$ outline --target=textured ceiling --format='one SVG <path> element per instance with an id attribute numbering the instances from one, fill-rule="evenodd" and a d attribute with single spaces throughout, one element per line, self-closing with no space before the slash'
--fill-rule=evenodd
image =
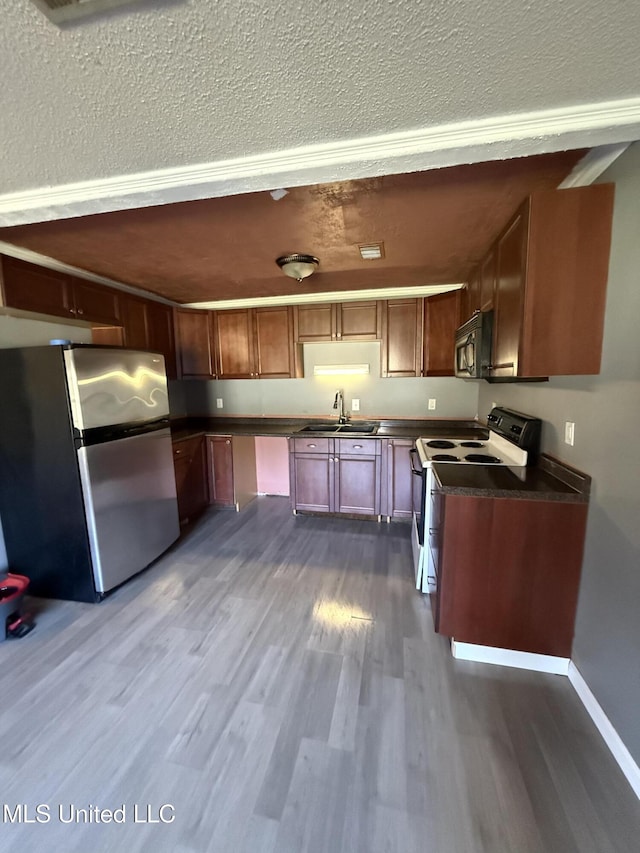
<path id="1" fill-rule="evenodd" d="M 445 284 L 463 281 L 521 201 L 535 189 L 556 188 L 585 152 L 573 151 L 402 175 L 295 188 L 277 202 L 266 192 L 151 207 L 1 229 L 0 239 L 91 272 L 148 290 L 179 302 L 193 302 L 382 287 Z M 320 258 L 320 270 L 302 284 L 283 275 L 274 263 L 277 256 L 292 252 L 312 253 Z M 383 240 L 386 254 L 381 261 L 361 261 L 357 244 Z"/>
<path id="2" fill-rule="evenodd" d="M 524 111 L 640 95 L 637 56 L 640 4 L 631 0 L 575 0 L 527 2 L 508 0 L 395 0 L 309 2 L 305 0 L 216 0 L 152 0 L 60 29 L 47 20 L 29 0 L 0 0 L 2 73 L 0 92 L 0 194 L 230 158 Z"/>

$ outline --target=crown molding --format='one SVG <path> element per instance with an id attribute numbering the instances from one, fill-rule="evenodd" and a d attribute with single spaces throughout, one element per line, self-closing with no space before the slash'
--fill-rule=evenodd
<path id="1" fill-rule="evenodd" d="M 316 145 L 215 162 L 79 182 L 0 195 L 0 226 L 10 226 L 132 208 L 311 184 L 408 172 L 585 147 L 592 147 L 632 141 L 640 138 L 640 97 L 471 120 L 433 127 Z"/>
<path id="2" fill-rule="evenodd" d="M 183 304 L 179 307 L 212 310 L 241 309 L 255 307 L 273 307 L 293 305 L 359 301 L 376 299 L 415 298 L 430 296 L 464 287 L 463 283 L 417 286 L 393 287 L 373 289 L 342 291 L 333 291 L 277 296 L 221 300 Z"/>
<path id="3" fill-rule="evenodd" d="M 563 189 L 591 185 L 613 164 L 627 149 L 631 142 L 601 146 L 590 150 L 576 165 L 569 175 L 559 184 L 558 188 Z"/>

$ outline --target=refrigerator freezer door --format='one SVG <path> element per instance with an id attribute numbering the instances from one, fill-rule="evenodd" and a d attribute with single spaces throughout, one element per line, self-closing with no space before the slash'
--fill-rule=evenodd
<path id="1" fill-rule="evenodd" d="M 73 424 L 81 432 L 94 428 L 156 420 L 168 416 L 169 408 L 164 359 L 160 354 L 113 348 L 80 347 L 65 350 L 64 354 Z"/>
<path id="2" fill-rule="evenodd" d="M 144 568 L 168 548 L 178 537 L 179 529 L 174 468 L 170 433 L 168 429 L 80 448 L 78 456 L 96 590 L 101 593 L 110 590 Z"/>

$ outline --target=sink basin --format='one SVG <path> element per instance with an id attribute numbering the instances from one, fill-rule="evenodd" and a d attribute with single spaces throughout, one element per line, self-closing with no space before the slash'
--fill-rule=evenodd
<path id="1" fill-rule="evenodd" d="M 360 435 L 368 435 L 375 434 L 378 428 L 378 424 L 348 424 L 346 425 L 341 425 L 338 430 L 339 434 Z"/>
<path id="2" fill-rule="evenodd" d="M 303 433 L 307 432 L 318 433 L 322 433 L 335 432 L 340 429 L 340 425 L 336 423 L 332 423 L 326 424 L 319 423 L 315 424 L 311 424 L 304 427 L 297 431 Z"/>
<path id="3" fill-rule="evenodd" d="M 372 435 L 376 433 L 379 425 L 376 423 L 365 422 L 348 424 L 338 424 L 334 422 L 330 423 L 320 423 L 310 424 L 297 431 L 299 433 L 330 434 L 347 435 Z"/>

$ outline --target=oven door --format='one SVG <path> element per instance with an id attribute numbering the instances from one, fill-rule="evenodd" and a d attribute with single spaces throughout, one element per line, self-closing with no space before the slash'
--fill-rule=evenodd
<path id="1" fill-rule="evenodd" d="M 414 447 L 410 452 L 413 481 L 413 515 L 411 532 L 415 579 L 417 589 L 422 589 L 424 569 L 427 551 L 425 547 L 425 533 L 428 523 L 428 512 L 430 508 L 430 501 L 428 491 L 428 482 L 430 469 L 422 467 L 417 451 Z"/>

